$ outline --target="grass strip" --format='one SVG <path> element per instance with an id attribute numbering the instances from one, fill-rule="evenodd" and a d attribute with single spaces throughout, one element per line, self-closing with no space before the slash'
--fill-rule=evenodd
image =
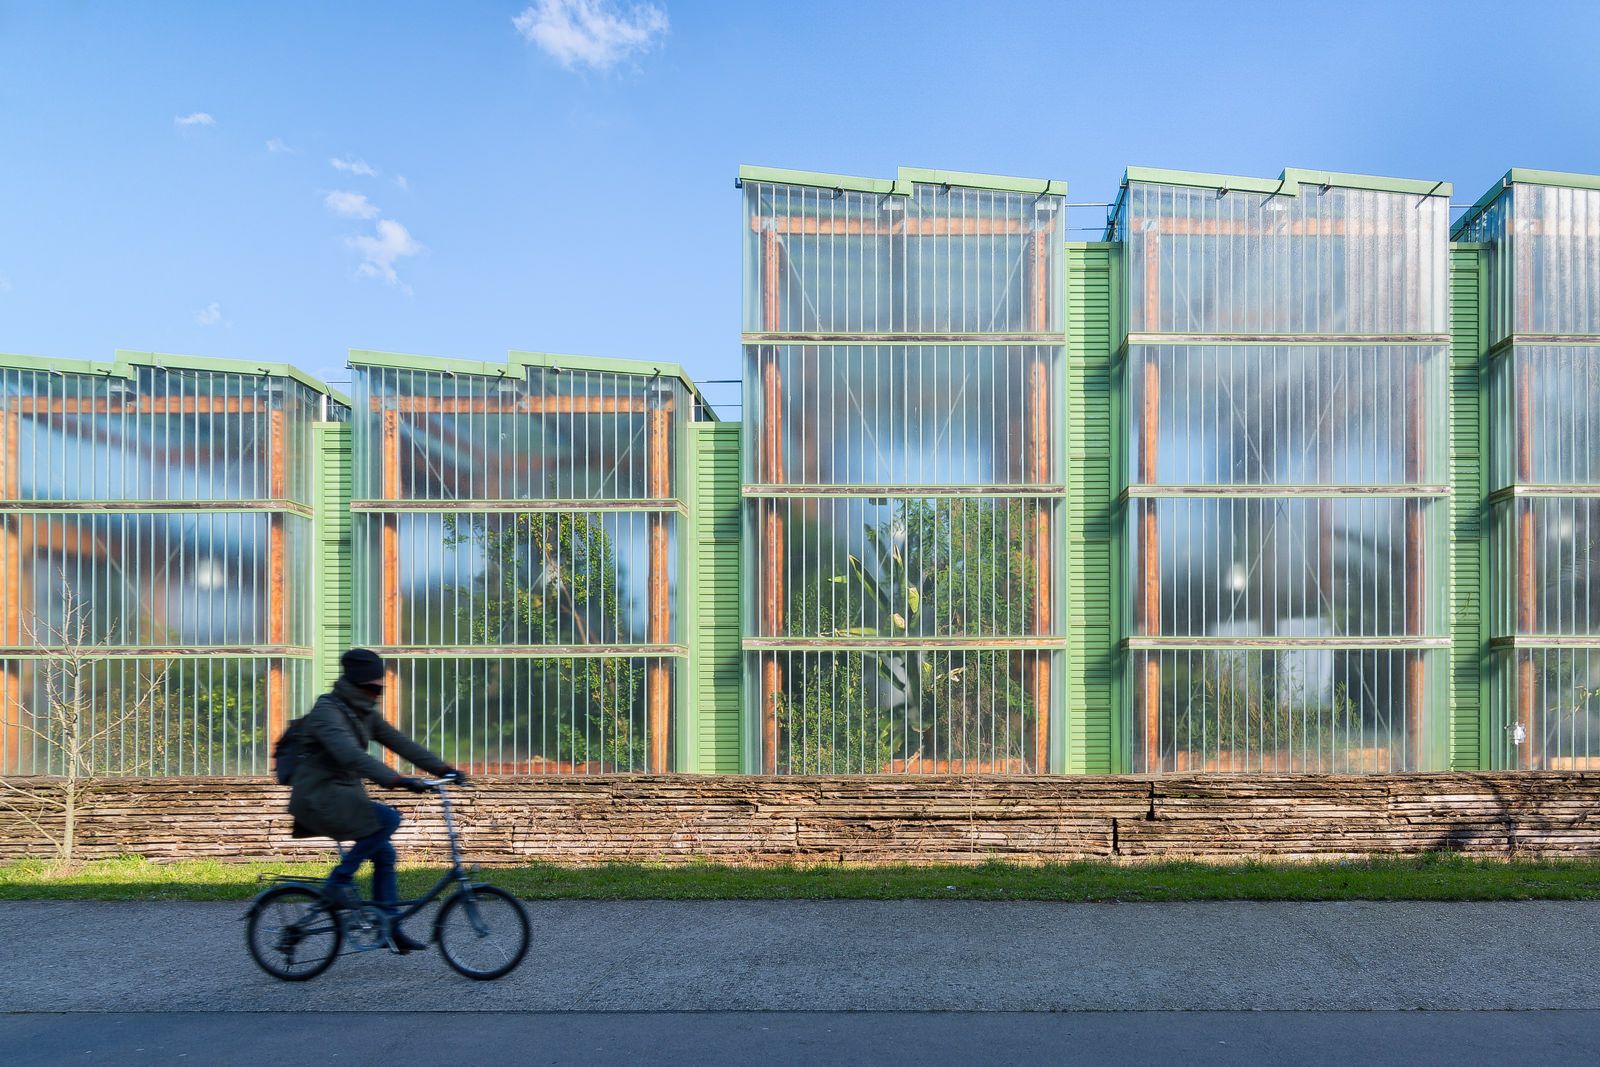
<path id="1" fill-rule="evenodd" d="M 1433 854 L 1413 857 L 1328 862 L 1218 864 L 1190 862 L 1136 863 L 1087 862 L 1038 866 L 994 862 L 973 866 L 734 866 L 704 863 L 678 865 L 626 864 L 574 867 L 543 864 L 485 869 L 483 878 L 529 899 L 665 900 L 848 899 L 895 900 L 925 899 L 1120 902 L 1223 900 L 1286 901 L 1373 900 L 1600 900 L 1600 860 L 1500 860 Z M 201 860 L 162 863 L 131 856 L 80 864 L 68 869 L 47 861 L 27 860 L 0 863 L 0 900 L 246 900 L 261 890 L 262 876 L 285 873 L 320 880 L 329 864 L 235 863 Z M 401 894 L 422 892 L 438 877 L 439 867 L 409 866 L 401 870 Z"/>

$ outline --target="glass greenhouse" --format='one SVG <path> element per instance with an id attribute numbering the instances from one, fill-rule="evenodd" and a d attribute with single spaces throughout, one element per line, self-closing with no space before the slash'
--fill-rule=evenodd
<path id="1" fill-rule="evenodd" d="M 884 179 L 742 167 L 742 413 L 721 423 L 679 364 L 519 352 L 498 363 L 353 351 L 351 400 L 286 365 L 125 352 L 108 364 L 0 355 L 0 774 L 60 772 L 70 716 L 81 712 L 80 758 L 98 775 L 263 774 L 271 739 L 329 683 L 343 647 L 367 645 L 389 665 L 384 714 L 454 763 L 482 774 L 724 772 L 771 774 L 1374 773 L 1425 770 L 1600 769 L 1600 432 L 1600 177 L 1514 169 L 1472 207 L 1452 206 L 1449 183 L 1288 169 L 1273 179 L 1129 168 L 1099 240 L 1071 241 L 1064 182 L 907 168 Z"/>

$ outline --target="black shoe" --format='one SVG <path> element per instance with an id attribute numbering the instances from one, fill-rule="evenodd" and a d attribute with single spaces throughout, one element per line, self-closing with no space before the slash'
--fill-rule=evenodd
<path id="1" fill-rule="evenodd" d="M 402 930 L 396 928 L 391 931 L 391 940 L 395 954 L 405 955 L 415 951 L 423 951 L 429 947 L 427 943 L 418 941 L 410 937 Z"/>
<path id="2" fill-rule="evenodd" d="M 355 891 L 353 884 L 328 881 L 323 884 L 322 891 L 323 897 L 334 910 L 349 910 L 353 911 L 359 909 L 363 903 Z"/>

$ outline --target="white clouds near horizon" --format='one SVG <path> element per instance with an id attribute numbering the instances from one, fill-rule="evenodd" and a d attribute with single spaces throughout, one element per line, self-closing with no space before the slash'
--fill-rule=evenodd
<path id="1" fill-rule="evenodd" d="M 648 51 L 657 46 L 671 28 L 665 9 L 652 3 L 618 3 L 613 0 L 537 0 L 512 19 L 515 30 L 569 71 L 583 66 L 598 71 L 606 71 L 634 55 Z"/>
<path id="2" fill-rule="evenodd" d="M 211 127 L 216 125 L 216 119 L 209 113 L 197 111 L 185 116 L 175 116 L 173 121 L 178 128 Z"/>
<path id="3" fill-rule="evenodd" d="M 213 326 L 222 321 L 222 310 L 218 302 L 212 302 L 195 314 L 195 322 L 202 326 Z"/>

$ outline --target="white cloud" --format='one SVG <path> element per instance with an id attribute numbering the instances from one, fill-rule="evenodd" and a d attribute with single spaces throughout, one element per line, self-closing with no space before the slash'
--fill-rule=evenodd
<path id="1" fill-rule="evenodd" d="M 403 190 L 409 190 L 409 182 L 405 175 L 399 175 L 394 179 L 397 186 Z"/>
<path id="2" fill-rule="evenodd" d="M 611 0 L 537 0 L 512 19 L 514 26 L 521 35 L 569 70 L 582 66 L 602 71 L 607 70 L 633 55 L 653 49 L 670 28 L 665 9 L 650 3 L 621 4 Z"/>
<path id="3" fill-rule="evenodd" d="M 296 150 L 289 146 L 282 140 L 278 138 L 272 138 L 266 142 L 266 149 L 269 153 L 276 154 L 295 154 Z"/>
<path id="4" fill-rule="evenodd" d="M 324 197 L 324 204 L 330 212 L 341 217 L 365 219 L 376 217 L 380 209 L 368 200 L 364 194 L 351 191 L 335 190 L 327 193 Z"/>
<path id="5" fill-rule="evenodd" d="M 222 321 L 222 310 L 219 303 L 213 302 L 195 314 L 195 322 L 202 326 L 213 326 Z"/>
<path id="6" fill-rule="evenodd" d="M 10 278 L 0 273 L 0 293 L 5 293 L 11 291 L 12 285 Z"/>
<path id="7" fill-rule="evenodd" d="M 362 276 L 380 278 L 392 286 L 400 283 L 394 266 L 399 259 L 419 254 L 424 249 L 401 223 L 390 219 L 380 219 L 376 224 L 376 236 L 358 235 L 346 237 L 347 246 L 360 252 L 363 260 L 356 270 Z"/>
<path id="8" fill-rule="evenodd" d="M 338 158 L 330 158 L 329 163 L 334 169 L 354 175 L 368 177 L 376 177 L 378 172 L 363 159 L 352 159 L 347 157 L 342 159 Z"/>
<path id="9" fill-rule="evenodd" d="M 213 116 L 205 112 L 195 112 L 185 116 L 176 116 L 173 121 L 177 127 L 194 127 L 198 126 L 211 127 L 216 125 L 216 121 Z"/>

